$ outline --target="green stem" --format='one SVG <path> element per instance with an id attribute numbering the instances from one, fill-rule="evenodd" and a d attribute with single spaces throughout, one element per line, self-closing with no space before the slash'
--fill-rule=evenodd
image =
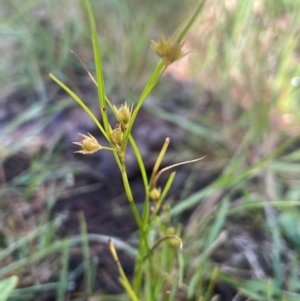
<path id="1" fill-rule="evenodd" d="M 146 171 L 143 159 L 142 158 L 139 150 L 132 136 L 130 134 L 129 139 L 129 140 L 132 146 L 134 152 L 136 156 L 140 169 L 141 172 L 144 185 L 145 195 L 145 199 L 143 208 L 142 219 L 142 225 L 143 231 L 146 231 L 147 226 L 149 218 L 150 207 L 149 198 L 149 185 Z"/>
<path id="2" fill-rule="evenodd" d="M 170 142 L 170 139 L 168 138 L 166 138 L 165 142 L 162 148 L 160 153 L 157 158 L 157 159 L 153 168 L 152 175 L 151 175 L 149 187 L 150 189 L 154 187 L 153 184 L 154 179 L 157 174 L 158 170 L 163 159 L 165 155 L 167 149 Z"/>
<path id="3" fill-rule="evenodd" d="M 146 249 L 148 249 L 149 248 L 145 247 L 145 240 L 141 239 L 140 239 L 138 252 L 138 256 L 136 259 L 134 272 L 133 287 L 134 291 L 138 294 L 136 295 L 140 295 L 141 290 L 142 286 L 142 271 L 144 254 L 147 254 Z"/>
<path id="4" fill-rule="evenodd" d="M 94 122 L 97 126 L 105 138 L 109 141 L 109 139 L 105 131 L 101 125 L 98 120 L 92 112 L 78 96 L 69 88 L 63 83 L 55 76 L 51 73 L 49 73 L 50 78 L 51 78 L 61 87 L 76 101 L 89 116 Z"/>
<path id="5" fill-rule="evenodd" d="M 131 131 L 134 122 L 139 111 L 147 97 L 150 93 L 160 78 L 163 73 L 165 65 L 164 61 L 162 60 L 157 66 L 153 72 L 144 89 L 133 112 L 131 119 L 126 130 L 124 138 L 126 142 Z"/>
<path id="6" fill-rule="evenodd" d="M 195 21 L 202 8 L 205 3 L 206 0 L 202 0 L 202 1 L 198 6 L 194 13 L 191 17 L 187 23 L 177 36 L 176 40 L 179 42 L 184 38 L 191 27 Z"/>
<path id="7" fill-rule="evenodd" d="M 109 125 L 108 116 L 106 108 L 105 90 L 104 85 L 104 81 L 102 67 L 101 55 L 96 26 L 91 6 L 89 0 L 83 0 L 84 5 L 88 16 L 91 32 L 91 36 L 92 40 L 95 65 L 95 67 L 97 76 L 96 81 L 97 79 L 97 84 L 99 101 L 101 113 L 106 133 L 110 132 L 109 131 Z"/>
<path id="8" fill-rule="evenodd" d="M 126 166 L 122 165 L 122 170 L 121 172 L 124 186 L 126 194 L 128 200 L 132 211 L 134 215 L 136 221 L 140 229 L 142 228 L 142 221 L 139 214 L 134 201 L 129 183 L 128 178 L 125 167 Z"/>
<path id="9" fill-rule="evenodd" d="M 148 180 L 146 170 L 143 159 L 142 158 L 138 147 L 136 144 L 134 139 L 130 133 L 129 138 L 129 140 L 130 142 L 136 157 L 139 165 L 143 181 L 146 194 L 148 194 Z"/>
<path id="10" fill-rule="evenodd" d="M 156 206 L 150 221 L 152 223 L 160 209 L 163 201 L 165 199 L 166 195 L 168 192 L 172 184 L 176 174 L 176 172 L 172 172 L 169 177 L 167 181 L 159 199 L 157 202 Z"/>

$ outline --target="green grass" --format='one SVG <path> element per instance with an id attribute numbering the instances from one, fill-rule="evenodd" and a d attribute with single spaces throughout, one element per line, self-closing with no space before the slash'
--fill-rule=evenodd
<path id="1" fill-rule="evenodd" d="M 144 288 L 139 287 L 141 279 L 135 281 L 133 295 L 143 290 L 147 300 L 215 300 L 215 288 L 224 283 L 235 290 L 242 300 L 299 300 L 299 219 L 299 152 L 297 148 L 299 88 L 295 80 L 299 75 L 299 25 L 299 9 L 294 1 L 237 2 L 232 8 L 229 1 L 208 0 L 196 25 L 188 33 L 185 46 L 189 53 L 183 60 L 169 69 L 184 72 L 184 79 L 196 84 L 194 95 L 202 95 L 204 90 L 209 89 L 216 95 L 205 104 L 196 96 L 177 112 L 168 112 L 160 102 L 144 106 L 150 112 L 183 130 L 185 142 L 177 147 L 191 159 L 206 154 L 206 159 L 193 167 L 196 175 L 201 171 L 209 176 L 216 168 L 219 174 L 208 186 L 188 194 L 185 190 L 182 198 L 171 204 L 152 225 L 155 236 L 151 244 L 172 232 L 183 240 L 183 252 L 164 241 L 155 249 L 144 269 Z M 4 105 L 10 95 L 15 92 L 33 89 L 36 97 L 28 98 L 26 111 L 14 118 L 0 132 L 1 141 L 5 142 L 0 148 L 3 159 L 21 152 L 58 113 L 71 105 L 70 99 L 60 103 L 49 102 L 49 98 L 57 94 L 58 88 L 49 91 L 48 72 L 53 72 L 86 101 L 78 88 L 81 66 L 69 52 L 74 49 L 93 74 L 92 53 L 87 20 L 79 1 L 73 2 L 71 11 L 69 1 L 35 2 L 12 1 L 0 4 L 0 39 L 5 53 L 0 59 L 0 86 L 3 96 L 0 101 Z M 86 232 L 85 220 L 81 217 L 81 235 L 61 240 L 57 232 L 61 224 L 49 218 L 52 204 L 67 185 L 67 175 L 74 174 L 74 168 L 61 165 L 56 149 L 59 133 L 51 139 L 49 151 L 33 156 L 29 169 L 2 187 L 0 191 L 1 207 L 7 206 L 11 192 L 18 193 L 18 204 L 32 201 L 36 193 L 45 187 L 49 192 L 47 210 L 32 223 L 25 224 L 23 230 L 15 227 L 4 209 L 1 214 L 2 231 L 6 241 L 0 253 L 0 275 L 4 280 L 17 273 L 22 284 L 22 273 L 27 269 L 42 269 L 44 265 L 51 266 L 53 275 L 58 275 L 57 281 L 44 283 L 15 289 L 9 300 L 31 300 L 42 291 L 56 292 L 56 300 L 63 300 L 68 287 L 74 280 L 68 269 L 70 253 L 74 246 L 81 245 L 83 261 L 77 270 L 84 278 L 82 297 L 89 294 L 104 300 L 122 300 L 123 296 L 104 296 L 92 291 L 95 271 L 89 255 L 89 241 L 108 242 L 106 237 L 94 237 Z M 170 36 L 192 13 L 193 1 L 185 1 L 180 4 L 147 1 L 143 4 L 133 1 L 112 1 L 92 2 L 101 47 L 102 67 L 105 78 L 105 94 L 111 99 L 121 99 L 140 106 L 160 74 L 161 68 L 142 94 L 143 87 L 147 82 L 157 60 L 149 48 L 149 40 L 159 37 L 161 31 Z M 247 248 L 238 251 L 234 239 L 246 234 L 255 239 L 258 231 L 264 238 L 257 238 L 256 258 L 267 257 L 267 263 L 258 263 L 263 272 L 260 278 L 255 263 L 245 260 L 239 265 L 231 267 L 230 259 L 246 252 Z M 9 139 L 18 128 L 37 118 L 41 120 L 19 140 Z M 193 213 L 182 231 L 176 223 L 186 211 L 192 209 Z M 186 184 L 187 189 L 196 185 L 198 179 L 190 175 Z M 99 102 L 87 99 L 88 106 L 94 113 Z M 154 94 L 164 100 L 165 90 L 157 88 Z M 123 246 L 131 256 L 142 251 Z M 123 284 L 130 294 L 131 288 L 123 278 Z M 102 108 L 105 104 L 104 93 L 100 93 Z M 42 17 L 32 18 L 33 11 Z M 220 253 L 229 254 L 226 261 Z M 145 210 L 143 218 L 150 213 Z M 143 158 L 138 158 L 141 167 Z M 159 262 L 159 268 L 152 263 Z"/>

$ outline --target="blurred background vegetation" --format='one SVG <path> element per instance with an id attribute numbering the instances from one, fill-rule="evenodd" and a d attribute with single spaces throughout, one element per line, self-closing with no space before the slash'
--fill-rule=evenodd
<path id="1" fill-rule="evenodd" d="M 180 139 L 173 141 L 177 150 L 176 158 L 194 158 L 206 153 L 206 159 L 180 180 L 187 180 L 180 189 L 180 197 L 169 213 L 174 220 L 184 222 L 183 241 L 189 246 L 185 251 L 184 287 L 174 300 L 209 300 L 218 294 L 220 300 L 300 300 L 299 269 L 300 224 L 299 203 L 300 153 L 298 149 L 300 81 L 300 5 L 294 0 L 207 0 L 200 17 L 185 39 L 186 56 L 169 67 L 145 108 L 149 115 L 165 120 L 173 130 L 181 133 Z M 0 178 L 0 278 L 19 274 L 19 287 L 12 292 L 11 300 L 33 300 L 37 298 L 52 300 L 63 300 L 68 292 L 73 292 L 71 285 L 82 273 L 89 280 L 97 272 L 90 267 L 87 244 L 82 244 L 82 261 L 74 272 L 69 270 L 70 248 L 76 246 L 81 237 L 92 239 L 86 232 L 84 218 L 80 219 L 80 237 L 73 236 L 64 241 L 57 231 L 67 218 L 65 211 L 52 216 L 52 208 L 68 187 L 73 187 L 79 167 L 72 160 L 71 142 L 78 130 L 86 131 L 92 127 L 81 115 L 71 113 L 76 104 L 49 79 L 48 72 L 54 73 L 84 99 L 94 111 L 98 111 L 95 90 L 85 70 L 71 50 L 83 61 L 89 71 L 94 74 L 93 56 L 87 19 L 79 0 L 14 0 L 0 2 Z M 161 35 L 170 36 L 182 26 L 197 4 L 195 0 L 172 1 L 102 0 L 92 2 L 101 44 L 107 95 L 116 104 L 123 102 L 135 103 L 158 59 L 149 47 L 151 39 L 157 40 Z M 88 280 L 83 286 L 74 291 L 97 296 Z M 81 300 L 81 295 L 68 297 Z M 102 297 L 88 300 L 107 300 Z M 48 292 L 41 297 L 40 292 Z"/>

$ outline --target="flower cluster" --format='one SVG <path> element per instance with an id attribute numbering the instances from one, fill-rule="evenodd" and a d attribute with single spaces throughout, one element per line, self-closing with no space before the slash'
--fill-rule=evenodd
<path id="1" fill-rule="evenodd" d="M 78 151 L 74 152 L 76 153 L 87 154 L 92 154 L 103 148 L 98 142 L 95 138 L 95 137 L 88 133 L 88 135 L 80 134 L 80 133 L 78 134 L 84 138 L 79 142 L 73 142 L 73 143 L 82 147 L 82 150 Z"/>
<path id="2" fill-rule="evenodd" d="M 130 108 L 126 102 L 125 102 L 124 106 L 123 103 L 119 109 L 118 110 L 115 106 L 116 114 L 117 118 L 119 122 L 114 129 L 110 129 L 111 138 L 112 142 L 115 146 L 119 156 L 122 162 L 123 161 L 124 162 L 125 153 L 125 148 L 124 133 L 131 118 L 133 110 L 133 107 Z"/>
<path id="3" fill-rule="evenodd" d="M 116 147 L 114 149 L 107 147 L 105 147 L 99 144 L 95 137 L 88 133 L 88 135 L 78 134 L 84 138 L 79 142 L 72 142 L 75 144 L 81 146 L 81 150 L 75 152 L 75 153 L 88 154 L 92 154 L 102 149 L 111 150 L 117 150 L 118 154 L 122 161 L 124 161 L 125 142 L 124 139 L 124 132 L 126 129 L 132 115 L 133 107 L 129 107 L 126 102 L 123 106 L 123 103 L 119 109 L 115 107 L 117 118 L 119 122 L 114 129 L 110 129 L 110 135 L 112 144 Z"/>
<path id="4" fill-rule="evenodd" d="M 75 144 L 81 146 L 82 150 L 77 151 L 74 153 L 88 154 L 92 154 L 100 150 L 114 150 L 108 147 L 105 147 L 99 144 L 95 137 L 88 133 L 88 135 L 80 134 L 80 133 L 78 134 L 84 138 L 79 142 L 72 142 Z"/>
<path id="5" fill-rule="evenodd" d="M 117 116 L 123 127 L 126 128 L 130 120 L 133 110 L 133 106 L 130 108 L 126 102 L 126 100 L 124 106 L 123 103 L 119 109 L 115 108 L 117 112 Z"/>
<path id="6" fill-rule="evenodd" d="M 151 41 L 151 47 L 157 55 L 163 59 L 165 61 L 166 65 L 170 65 L 173 62 L 182 58 L 185 54 L 184 52 L 183 54 L 182 48 L 184 43 L 183 42 L 181 43 L 177 41 L 173 38 L 172 37 L 167 39 L 162 35 L 159 42 Z"/>

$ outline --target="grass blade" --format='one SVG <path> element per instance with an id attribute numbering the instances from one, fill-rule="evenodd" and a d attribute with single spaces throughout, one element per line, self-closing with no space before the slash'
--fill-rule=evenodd
<path id="1" fill-rule="evenodd" d="M 1 281 L 0 282 L 0 290 L 1 294 L 0 297 L 0 301 L 6 301 L 10 294 L 16 286 L 18 281 L 18 277 L 16 276 L 12 276 L 12 277 L 5 279 Z"/>
<path id="2" fill-rule="evenodd" d="M 57 295 L 56 299 L 57 301 L 61 301 L 65 300 L 65 295 L 68 288 L 68 274 L 69 254 L 70 256 L 69 249 L 69 244 L 67 240 L 63 242 L 62 251 L 62 266 L 60 270 L 60 277 L 59 285 L 57 289 Z"/>

